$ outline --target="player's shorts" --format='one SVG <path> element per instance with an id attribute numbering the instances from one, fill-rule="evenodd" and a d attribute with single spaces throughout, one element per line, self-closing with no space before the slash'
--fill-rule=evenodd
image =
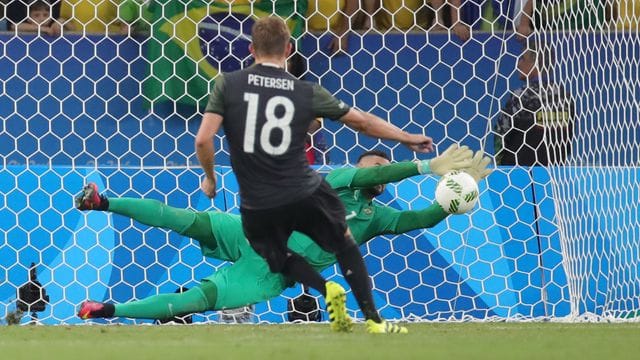
<path id="1" fill-rule="evenodd" d="M 339 252 L 354 244 L 352 237 L 344 237 L 347 229 L 345 208 L 334 190 L 323 180 L 318 188 L 307 198 L 288 204 L 268 209 L 241 209 L 243 230 L 246 236 L 254 250 L 266 259 L 272 272 L 281 272 L 289 255 L 290 251 L 287 247 L 287 241 L 293 231 L 298 231 L 308 236 L 324 250 L 331 253 Z"/>
<path id="2" fill-rule="evenodd" d="M 294 284 L 287 281 L 283 275 L 270 272 L 269 267 L 265 260 L 251 249 L 248 246 L 248 251 L 244 251 L 242 255 L 238 261 L 217 271 L 214 274 L 202 280 L 213 282 L 217 288 L 217 299 L 213 310 L 219 310 L 240 307 L 269 300 L 280 295 L 286 288 Z"/>

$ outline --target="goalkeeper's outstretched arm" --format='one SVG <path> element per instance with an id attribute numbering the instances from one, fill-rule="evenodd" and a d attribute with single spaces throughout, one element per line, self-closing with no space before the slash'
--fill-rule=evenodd
<path id="1" fill-rule="evenodd" d="M 362 168 L 357 170 L 350 185 L 351 188 L 368 188 L 374 186 L 402 180 L 406 178 L 418 175 L 432 173 L 441 176 L 452 170 L 466 169 L 470 166 L 473 153 L 465 146 L 459 147 L 455 144 L 450 146 L 447 150 L 440 155 L 432 159 L 426 160 L 419 160 L 414 162 L 406 161 L 385 165 Z"/>
<path id="2" fill-rule="evenodd" d="M 450 214 L 446 213 L 440 205 L 436 203 L 432 203 L 427 209 L 417 210 L 403 211 L 399 213 L 395 228 L 391 229 L 393 230 L 392 234 L 401 234 L 410 231 L 420 229 L 430 228 L 436 225 L 445 219 Z"/>
<path id="3" fill-rule="evenodd" d="M 425 209 L 421 210 L 398 211 L 395 215 L 396 219 L 393 221 L 394 225 L 384 233 L 388 234 L 401 234 L 410 231 L 420 229 L 431 228 L 445 219 L 449 215 L 438 203 L 434 203 Z M 477 151 L 473 157 L 471 158 L 467 167 L 462 169 L 473 177 L 478 183 L 488 176 L 492 172 L 492 168 L 489 167 L 490 161 L 489 157 L 484 157 L 482 151 Z"/>

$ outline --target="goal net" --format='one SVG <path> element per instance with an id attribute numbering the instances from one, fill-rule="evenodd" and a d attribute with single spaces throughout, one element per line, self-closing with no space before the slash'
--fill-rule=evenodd
<path id="1" fill-rule="evenodd" d="M 416 1 L 382 1 L 379 9 L 365 1 L 361 10 L 351 15 L 351 25 L 338 52 L 341 17 L 347 13 L 346 1 L 188 1 L 168 0 L 109 2 L 98 13 L 64 0 L 50 11 L 60 25 L 23 26 L 29 12 L 4 11 L 9 31 L 0 33 L 0 319 L 7 319 L 35 288 L 36 298 L 27 310 L 45 324 L 80 323 L 75 313 L 84 299 L 121 303 L 191 287 L 229 263 L 203 256 L 196 242 L 170 231 L 148 227 L 121 216 L 103 212 L 80 212 L 73 207 L 73 198 L 86 182 L 94 182 L 110 196 L 155 199 L 176 207 L 237 213 L 240 202 L 223 135 L 216 139 L 219 193 L 213 202 L 199 191 L 201 171 L 194 153 L 194 139 L 210 89 L 219 71 L 231 71 L 250 65 L 250 28 L 255 18 L 275 13 L 286 19 L 295 38 L 296 55 L 289 64 L 300 77 L 319 83 L 347 103 L 385 118 L 409 132 L 424 132 L 433 138 L 439 153 L 454 142 L 483 150 L 503 162 L 481 186 L 480 204 L 469 214 L 451 216 L 432 228 L 396 236 L 378 236 L 361 247 L 373 282 L 375 302 L 385 318 L 415 321 L 441 320 L 630 319 L 640 310 L 640 243 L 638 165 L 640 150 L 638 118 L 640 43 L 637 30 L 640 11 L 632 0 L 534 1 L 532 14 L 526 15 L 527 1 L 465 1 L 461 8 Z M 309 137 L 309 156 L 320 173 L 354 164 L 361 152 L 374 148 L 388 151 L 395 162 L 417 157 L 401 145 L 369 139 L 331 120 Z M 193 314 L 193 322 L 218 321 L 287 322 L 289 301 L 303 294 L 298 284 L 276 298 L 247 309 Z M 423 209 L 433 202 L 437 177 L 419 176 L 390 185 L 375 202 L 401 210 Z M 533 31 L 525 42 L 517 32 L 523 18 L 530 19 Z M 534 61 L 527 81 L 519 78 L 525 57 Z M 339 270 L 332 266 L 322 274 L 343 283 Z M 357 315 L 355 301 L 350 293 L 348 307 Z M 130 323 L 129 318 L 107 321 Z"/>
<path id="2" fill-rule="evenodd" d="M 564 166 L 554 166 L 549 168 L 564 266 L 567 278 L 572 317 L 634 318 L 638 311 L 640 286 L 639 279 L 638 200 L 640 195 L 638 165 L 640 160 L 638 104 L 640 85 L 638 81 L 638 17 L 640 13 L 637 2 L 624 0 L 620 1 L 586 1 L 560 5 L 546 3 L 540 6 L 537 14 L 540 30 L 536 37 L 550 61 L 543 61 L 541 68 L 551 83 L 562 86 L 573 98 L 575 110 L 573 149 Z M 547 126 L 557 126 L 558 103 L 549 102 L 540 119 Z"/>

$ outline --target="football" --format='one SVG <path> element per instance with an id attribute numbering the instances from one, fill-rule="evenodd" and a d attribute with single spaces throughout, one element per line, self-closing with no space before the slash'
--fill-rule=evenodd
<path id="1" fill-rule="evenodd" d="M 474 178 L 465 172 L 456 170 L 443 175 L 437 185 L 435 194 L 437 203 L 448 213 L 453 214 L 462 214 L 468 212 L 473 209 L 478 200 L 479 194 L 479 188 Z"/>

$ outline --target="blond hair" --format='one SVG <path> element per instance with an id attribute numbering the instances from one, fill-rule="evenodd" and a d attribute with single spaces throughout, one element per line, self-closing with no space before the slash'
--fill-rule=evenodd
<path id="1" fill-rule="evenodd" d="M 276 16 L 268 16 L 270 17 L 261 18 L 256 21 L 252 28 L 252 45 L 255 53 L 259 56 L 280 56 L 285 55 L 286 47 L 290 40 L 291 35 L 285 22 L 280 18 Z"/>

